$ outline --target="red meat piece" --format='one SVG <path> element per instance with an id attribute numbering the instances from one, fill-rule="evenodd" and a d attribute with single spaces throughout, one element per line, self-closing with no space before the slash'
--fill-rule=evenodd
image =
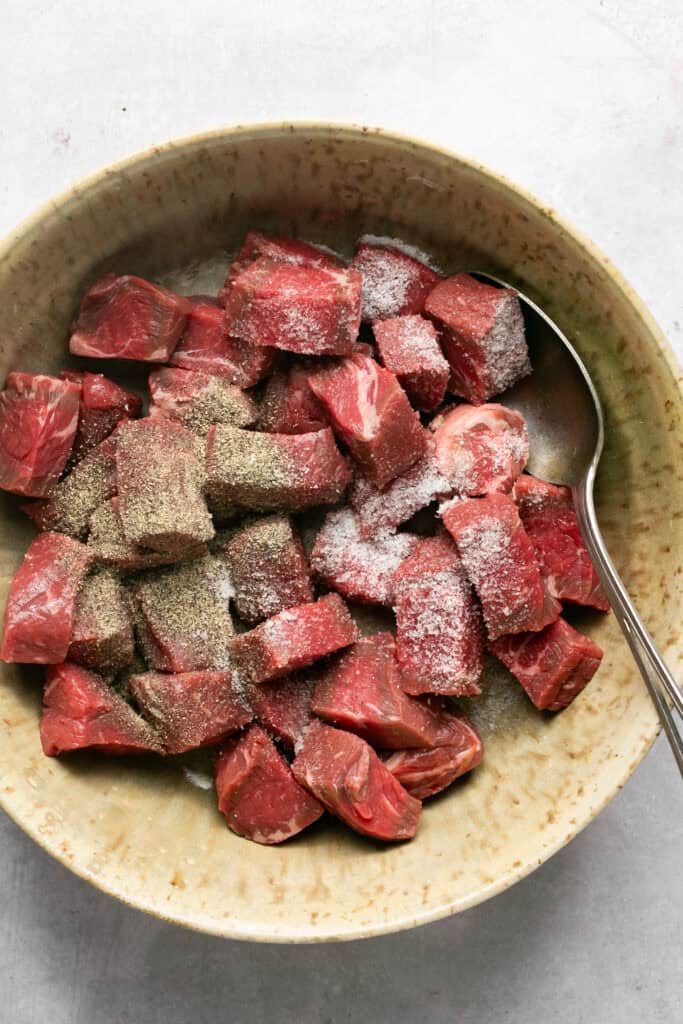
<path id="1" fill-rule="evenodd" d="M 196 671 L 172 674 L 149 672 L 133 675 L 129 679 L 129 690 L 144 716 L 149 720 L 157 733 L 165 752 L 169 754 L 179 754 L 197 748 L 216 744 L 251 721 L 253 715 L 245 700 L 234 688 L 230 672 Z"/>
<path id="2" fill-rule="evenodd" d="M 488 644 L 491 652 L 502 661 L 523 686 L 532 701 L 539 709 L 555 711 L 566 707 L 591 679 L 599 667 L 603 654 L 599 646 L 588 637 L 573 629 L 567 622 L 560 618 L 541 631 L 502 637 Z"/>
<path id="3" fill-rule="evenodd" d="M 168 360 L 185 327 L 186 319 L 191 307 L 187 299 L 141 278 L 129 275 L 121 276 L 109 274 L 94 284 L 84 296 L 76 319 L 72 327 L 70 350 L 74 355 L 102 358 L 121 358 L 151 362 L 164 362 Z"/>
<path id="4" fill-rule="evenodd" d="M 125 539 L 119 513 L 119 497 L 113 497 L 99 506 L 91 516 L 89 521 L 90 529 L 87 544 L 96 562 L 126 572 L 132 572 L 173 563 L 182 559 L 177 554 L 156 552 L 131 543 Z M 188 552 L 190 557 L 196 557 L 203 553 L 201 549 Z"/>
<path id="5" fill-rule="evenodd" d="M 296 781 L 289 766 L 266 733 L 257 725 L 252 725 L 240 738 L 229 743 L 216 760 L 215 769 L 219 808 L 231 830 L 241 836 L 263 844 L 279 843 L 297 834 L 320 818 L 324 808 L 307 790 Z"/>
<path id="6" fill-rule="evenodd" d="M 361 242 L 358 246 L 350 267 L 360 273 L 362 280 L 362 316 L 364 321 L 372 321 L 404 315 L 421 313 L 427 296 L 441 279 L 440 275 L 424 263 L 405 252 L 391 246 Z"/>
<path id="7" fill-rule="evenodd" d="M 101 676 L 68 661 L 47 669 L 47 682 L 43 698 L 43 712 L 40 725 L 41 744 L 45 755 L 52 756 L 79 749 L 90 749 L 113 755 L 141 754 L 149 751 L 161 752 L 161 748 L 152 728 L 125 702 L 123 698 L 107 685 Z"/>
<path id="8" fill-rule="evenodd" d="M 428 296 L 424 306 L 426 313 L 435 319 L 442 328 L 441 344 L 452 371 L 449 389 L 461 395 L 474 404 L 480 404 L 503 391 L 531 372 L 520 303 L 515 291 L 481 283 L 467 274 L 461 273 L 440 282 Z"/>
<path id="9" fill-rule="evenodd" d="M 352 353 L 360 322 L 361 278 L 355 271 L 339 268 L 312 267 L 274 261 L 262 256 L 236 276 L 225 291 L 225 324 L 228 333 L 251 344 L 270 346 L 302 354 L 321 355 L 347 355 Z"/>
<path id="10" fill-rule="evenodd" d="M 311 555 L 311 568 L 318 579 L 331 589 L 336 590 L 350 600 L 388 605 L 393 604 L 394 592 L 394 573 L 401 563 L 411 552 L 419 539 L 410 533 L 394 534 L 381 534 L 371 539 L 362 539 L 357 518 L 351 508 L 329 512 L 316 538 Z"/>
<path id="11" fill-rule="evenodd" d="M 132 620 L 125 590 L 114 573 L 106 570 L 92 575 L 85 579 L 76 597 L 72 634 L 68 654 L 68 660 L 80 663 L 105 674 L 115 674 L 133 662 L 135 651 Z"/>
<path id="12" fill-rule="evenodd" d="M 36 537 L 29 547 L 11 583 L 5 611 L 4 632 L 0 656 L 6 662 L 57 664 L 66 658 L 72 633 L 76 596 L 93 556 L 83 544 L 59 534 L 48 532 Z"/>
<path id="13" fill-rule="evenodd" d="M 269 683 L 265 682 L 258 685 L 248 684 L 246 688 L 247 695 L 257 720 L 279 741 L 292 751 L 302 738 L 305 730 L 312 718 L 311 703 L 313 680 L 294 674 Z"/>
<path id="14" fill-rule="evenodd" d="M 389 632 L 361 638 L 330 667 L 315 686 L 311 705 L 314 713 L 323 720 L 359 735 L 373 746 L 389 749 L 434 747 L 444 740 L 445 727 L 439 715 L 427 705 L 408 695 L 401 689 L 401 673 L 396 659 L 394 638 Z"/>
<path id="15" fill-rule="evenodd" d="M 463 716 L 450 714 L 445 717 L 448 723 L 449 736 L 446 742 L 431 749 L 409 749 L 393 752 L 384 762 L 387 768 L 412 796 L 422 800 L 434 795 L 449 786 L 456 779 L 479 765 L 483 755 L 483 744 L 472 724 Z"/>
<path id="16" fill-rule="evenodd" d="M 406 792 L 366 742 L 357 736 L 314 720 L 307 729 L 303 743 L 291 767 L 295 778 L 313 794 L 333 814 L 359 833 L 378 839 L 390 841 L 410 839 L 416 834 L 421 808 L 420 802 Z"/>
<path id="17" fill-rule="evenodd" d="M 466 572 L 478 593 L 490 640 L 506 634 L 539 630 L 559 617 L 561 606 L 548 593 L 543 583 L 532 544 L 521 522 L 514 501 L 507 495 L 495 493 L 483 498 L 454 500 L 442 508 L 442 520 L 455 540 Z"/>
<path id="18" fill-rule="evenodd" d="M 166 367 L 160 367 L 150 373 L 148 383 L 151 398 L 149 414 L 152 419 L 165 418 L 178 422 L 201 436 L 206 436 L 211 425 L 217 423 L 227 423 L 239 427 L 248 427 L 256 422 L 258 411 L 256 404 L 251 397 L 221 377 L 205 373 Z"/>
<path id="19" fill-rule="evenodd" d="M 252 387 L 268 375 L 272 368 L 274 357 L 274 350 L 262 346 L 252 345 L 228 335 L 225 328 L 225 317 L 223 309 L 213 300 L 202 297 L 190 300 L 191 306 L 183 336 L 170 359 L 170 365 L 183 369 L 204 372 L 221 377 L 240 388 Z"/>
<path id="20" fill-rule="evenodd" d="M 434 437 L 438 467 L 457 493 L 473 497 L 496 491 L 508 492 L 526 464 L 529 448 L 527 429 L 523 417 L 517 412 L 497 404 L 488 404 L 480 406 L 459 405 L 434 419 L 430 424 Z"/>
<path id="21" fill-rule="evenodd" d="M 73 457 L 78 461 L 110 435 L 120 420 L 139 417 L 142 410 L 142 400 L 140 396 L 130 391 L 125 390 L 102 374 L 65 370 L 60 373 L 60 378 L 80 385 L 81 389 L 78 427 L 73 449 Z"/>
<path id="22" fill-rule="evenodd" d="M 425 433 L 404 392 L 393 374 L 381 367 L 372 359 L 359 352 L 337 364 L 315 371 L 308 376 L 309 386 L 327 409 L 335 431 L 347 445 L 370 479 L 378 488 L 383 488 L 422 457 L 426 449 Z"/>
<path id="23" fill-rule="evenodd" d="M 295 364 L 286 372 L 275 373 L 268 382 L 260 408 L 259 427 L 262 431 L 287 434 L 296 434 L 317 431 L 329 426 L 329 418 L 323 405 L 315 396 L 309 386 L 308 379 L 309 368 L 300 364 Z"/>
<path id="24" fill-rule="evenodd" d="M 553 597 L 607 611 L 610 607 L 581 535 L 570 489 L 553 485 L 524 474 L 515 483 L 513 496 L 517 504 L 521 520 L 531 540 L 547 587 Z"/>
<path id="25" fill-rule="evenodd" d="M 116 458 L 120 516 L 125 536 L 130 542 L 165 552 L 195 549 L 214 536 L 214 527 L 203 496 L 204 468 L 199 458 L 199 441 L 193 434 L 182 427 L 169 421 L 161 422 L 147 418 L 123 423 L 118 432 Z"/>
<path id="26" fill-rule="evenodd" d="M 282 514 L 259 519 L 238 529 L 222 549 L 229 568 L 236 608 L 241 619 L 248 624 L 253 624 L 291 607 L 314 601 L 306 558 L 300 538 L 294 531 L 289 517 Z"/>
<path id="27" fill-rule="evenodd" d="M 349 466 L 337 447 L 331 429 L 296 435 L 259 433 L 241 430 L 225 425 L 217 425 L 208 432 L 206 460 L 208 499 L 213 512 L 227 514 L 240 506 L 256 510 L 296 510 L 318 505 L 333 504 L 340 499 L 350 479 Z"/>
<path id="28" fill-rule="evenodd" d="M 343 267 L 342 261 L 333 255 L 301 240 L 285 237 L 268 236 L 258 231 L 250 231 L 246 235 L 242 246 L 235 259 L 229 268 L 225 283 L 218 296 L 219 303 L 224 306 L 232 282 L 245 270 L 261 256 L 274 261 L 309 267 L 333 269 Z"/>
<path id="29" fill-rule="evenodd" d="M 231 654 L 238 668 L 254 684 L 280 677 L 311 664 L 328 654 L 348 646 L 357 639 L 358 631 L 342 599 L 337 594 L 329 594 L 314 602 L 285 610 L 248 632 L 236 637 L 231 644 Z"/>
<path id="30" fill-rule="evenodd" d="M 77 430 L 80 392 L 78 385 L 49 376 L 25 373 L 10 373 L 5 389 L 0 392 L 0 488 L 21 495 L 39 497 L 46 496 L 58 479 L 68 460 Z"/>
<path id="31" fill-rule="evenodd" d="M 396 652 L 403 676 L 402 687 L 409 694 L 434 693 L 467 696 L 480 694 L 479 682 L 483 667 L 483 639 L 480 618 L 470 585 L 466 578 L 454 547 L 446 536 L 422 539 L 395 574 Z"/>
<path id="32" fill-rule="evenodd" d="M 436 329 L 430 321 L 417 314 L 390 318 L 373 323 L 373 331 L 382 364 L 396 376 L 414 406 L 425 411 L 433 410 L 443 401 L 450 375 L 450 367 L 441 350 Z"/>

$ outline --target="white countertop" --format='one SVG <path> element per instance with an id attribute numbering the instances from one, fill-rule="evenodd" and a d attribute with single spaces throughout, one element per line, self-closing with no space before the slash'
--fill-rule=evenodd
<path id="1" fill-rule="evenodd" d="M 349 0 L 248 0 L 205 0 L 196 14 L 184 0 L 88 0 L 3 0 L 0 37 L 1 233 L 69 183 L 114 159 L 175 136 L 237 122 L 309 119 L 361 122 L 424 137 L 487 163 L 554 205 L 603 248 L 644 298 L 683 360 L 683 9 L 679 0 Z M 489 903 L 421 930 L 362 943 L 315 947 L 251 946 L 192 934 L 129 910 L 79 881 L 32 844 L 7 818 L 0 816 L 0 1024 L 197 1024 L 225 1020 L 233 1024 L 283 1024 L 499 1022 L 507 1024 L 672 1024 L 680 1018 L 683 989 L 683 788 L 661 738 L 631 782 L 592 826 L 535 874 Z"/>

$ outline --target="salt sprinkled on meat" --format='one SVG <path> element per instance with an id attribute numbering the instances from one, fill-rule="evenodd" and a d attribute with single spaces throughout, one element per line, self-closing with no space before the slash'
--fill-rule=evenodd
<path id="1" fill-rule="evenodd" d="M 399 312 L 406 302 L 409 291 L 415 279 L 415 271 L 408 265 L 401 265 L 387 259 L 385 252 L 381 250 L 374 252 L 366 250 L 363 256 L 362 267 L 363 284 L 362 289 L 362 319 L 371 321 L 392 316 Z"/>
<path id="2" fill-rule="evenodd" d="M 356 477 L 350 493 L 350 500 L 358 515 L 362 536 L 371 536 L 377 531 L 392 530 L 439 497 L 451 494 L 453 489 L 450 483 L 439 470 L 434 458 L 432 446 L 428 446 L 427 454 L 404 475 L 396 479 L 382 492 L 363 476 Z"/>
<path id="3" fill-rule="evenodd" d="M 439 273 L 442 272 L 439 267 L 433 260 L 431 256 L 418 248 L 405 242 L 400 239 L 387 236 L 378 236 L 371 234 L 364 234 L 358 240 L 358 244 L 364 244 L 376 246 L 386 246 L 397 250 L 424 264 Z"/>
<path id="4" fill-rule="evenodd" d="M 487 386 L 489 394 L 498 394 L 532 372 L 529 360 L 522 312 L 519 300 L 514 293 L 506 293 L 499 303 L 488 335 L 486 349 L 486 366 Z"/>

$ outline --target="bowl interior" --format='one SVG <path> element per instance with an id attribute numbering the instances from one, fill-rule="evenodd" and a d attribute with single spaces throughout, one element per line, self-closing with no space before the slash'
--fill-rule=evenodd
<path id="1" fill-rule="evenodd" d="M 430 252 L 446 271 L 478 268 L 502 275 L 519 284 L 555 318 L 581 353 L 604 401 L 608 441 L 599 474 L 598 507 L 607 542 L 628 587 L 674 669 L 680 660 L 681 575 L 672 568 L 683 537 L 680 400 L 667 347 L 637 301 L 601 257 L 548 211 L 488 172 L 442 151 L 381 133 L 321 126 L 277 127 L 218 133 L 172 144 L 127 162 L 75 188 L 21 227 L 0 253 L 0 370 L 56 371 L 65 365 L 68 326 L 82 290 L 105 270 L 147 275 L 192 293 L 220 283 L 228 257 L 249 227 L 294 234 L 348 253 L 361 232 L 399 237 Z M 359 937 L 426 921 L 473 904 L 499 891 L 538 865 L 587 823 L 624 782 L 656 734 L 656 717 L 612 618 L 582 613 L 579 621 L 606 650 L 598 676 L 566 712 L 553 718 L 536 712 L 504 672 L 492 672 L 477 717 L 487 743 L 486 762 L 474 775 L 425 805 L 418 838 L 410 844 L 380 848 L 331 823 L 279 848 L 256 847 L 230 834 L 216 810 L 213 794 L 191 785 L 178 763 L 75 757 L 58 761 L 42 757 L 37 729 L 42 673 L 3 665 L 0 692 L 0 800 L 17 822 L 66 865 L 117 897 L 169 919 L 219 934 L 269 940 Z M 0 494 L 0 602 L 32 533 L 12 497 Z"/>

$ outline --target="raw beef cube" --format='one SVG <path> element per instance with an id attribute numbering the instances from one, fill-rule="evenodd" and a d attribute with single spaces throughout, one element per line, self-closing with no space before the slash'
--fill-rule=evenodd
<path id="1" fill-rule="evenodd" d="M 358 638 L 358 631 L 342 599 L 337 594 L 329 594 L 315 602 L 287 609 L 251 630 L 235 638 L 231 645 L 231 655 L 239 671 L 244 673 L 248 680 L 256 684 L 283 676 L 313 663 L 326 655 L 350 645 Z"/>
<path id="2" fill-rule="evenodd" d="M 309 386 L 307 378 L 310 368 L 301 364 L 295 364 L 286 372 L 275 373 L 267 383 L 265 393 L 260 406 L 259 429 L 272 433 L 295 434 L 317 431 L 329 426 L 329 418 L 323 405 L 315 396 Z"/>
<path id="3" fill-rule="evenodd" d="M 229 743 L 216 759 L 215 774 L 219 809 L 225 817 L 229 828 L 238 835 L 263 844 L 279 843 L 297 834 L 320 818 L 324 808 L 294 777 L 288 764 L 263 729 L 253 724 L 243 736 Z"/>
<path id="4" fill-rule="evenodd" d="M 77 430 L 80 390 L 79 385 L 49 376 L 17 372 L 9 374 L 5 389 L 0 392 L 0 488 L 21 495 L 37 497 L 45 497 L 58 479 L 68 460 Z"/>
<path id="5" fill-rule="evenodd" d="M 424 263 L 397 248 L 385 245 L 360 242 L 350 266 L 362 275 L 362 316 L 364 321 L 372 321 L 403 315 L 421 313 L 427 296 L 441 279 L 440 275 Z"/>
<path id="6" fill-rule="evenodd" d="M 526 465 L 529 449 L 528 435 L 524 418 L 517 412 L 497 404 L 474 406 L 464 404 L 451 409 L 431 421 L 430 428 L 434 433 L 437 466 L 458 494 L 474 497 L 496 491 L 509 492 L 514 482 Z"/>
<path id="7" fill-rule="evenodd" d="M 119 513 L 119 497 L 113 497 L 96 508 L 90 519 L 90 529 L 87 544 L 96 562 L 126 572 L 132 572 L 168 564 L 181 560 L 177 554 L 156 552 L 128 542 L 124 535 Z M 206 548 L 189 551 L 190 557 L 196 557 L 206 552 Z"/>
<path id="8" fill-rule="evenodd" d="M 126 593 L 116 575 L 110 571 L 105 570 L 85 578 L 76 598 L 72 635 L 68 653 L 68 660 L 77 662 L 105 674 L 116 674 L 133 661 L 135 650 L 132 620 Z"/>
<path id="9" fill-rule="evenodd" d="M 293 750 L 302 738 L 305 730 L 312 718 L 311 698 L 314 681 L 299 674 L 293 674 L 286 677 L 257 685 L 247 684 L 246 693 L 256 718 L 268 732 L 290 750 Z"/>
<path id="10" fill-rule="evenodd" d="M 309 386 L 325 406 L 331 418 L 334 430 L 348 446 L 352 454 L 375 485 L 382 489 L 396 477 L 401 475 L 423 456 L 426 446 L 424 429 L 394 375 L 380 366 L 371 358 L 359 352 L 335 365 L 317 370 L 308 376 Z"/>
<path id="11" fill-rule="evenodd" d="M 308 565 L 301 540 L 293 529 L 289 516 L 275 515 L 255 520 L 237 530 L 222 549 L 229 568 L 235 603 L 240 618 L 250 625 L 277 614 L 287 608 L 313 601 Z"/>
<path id="12" fill-rule="evenodd" d="M 136 582 L 133 592 L 138 636 L 145 657 L 152 668 L 167 672 L 186 672 L 208 669 L 224 670 L 228 665 L 228 649 L 234 630 L 229 608 L 229 601 L 232 591 L 227 569 L 218 558 L 208 555 L 191 562 L 147 573 Z"/>
<path id="13" fill-rule="evenodd" d="M 206 373 L 166 367 L 154 369 L 150 374 L 148 382 L 151 400 L 149 414 L 151 418 L 167 418 L 178 422 L 201 436 L 206 436 L 211 425 L 218 423 L 227 423 L 239 427 L 250 427 L 257 421 L 258 409 L 252 398 L 223 378 Z"/>
<path id="14" fill-rule="evenodd" d="M 254 345 L 270 346 L 302 354 L 319 355 L 347 355 L 352 353 L 360 323 L 361 281 L 359 273 L 345 268 L 318 268 L 274 261 L 261 256 L 234 278 L 225 292 L 225 322 L 227 333 Z"/>
<path id="15" fill-rule="evenodd" d="M 450 367 L 442 352 L 438 339 L 438 334 L 432 322 L 419 315 L 409 315 L 390 318 L 373 323 L 373 331 L 382 364 L 396 376 L 414 406 L 425 411 L 433 410 L 443 401 L 450 375 Z"/>
<path id="16" fill-rule="evenodd" d="M 439 283 L 426 299 L 424 310 L 442 327 L 441 343 L 452 370 L 450 389 L 474 404 L 480 404 L 510 387 L 531 372 L 520 303 L 516 293 L 510 289 L 503 289 L 479 282 L 468 274 L 460 273 Z"/>
<path id="17" fill-rule="evenodd" d="M 4 632 L 0 656 L 6 662 L 56 664 L 65 660 L 72 634 L 76 596 L 90 564 L 92 556 L 85 545 L 60 534 L 48 532 L 36 537 L 28 548 L 21 565 L 12 579 L 5 611 Z"/>
<path id="18" fill-rule="evenodd" d="M 246 236 L 241 248 L 229 268 L 225 283 L 218 296 L 218 301 L 224 306 L 232 282 L 245 270 L 260 257 L 266 257 L 274 261 L 309 267 L 333 269 L 343 267 L 342 261 L 330 253 L 300 240 L 286 237 L 269 236 L 257 231 L 249 231 Z"/>
<path id="19" fill-rule="evenodd" d="M 570 489 L 553 485 L 524 474 L 515 483 L 513 495 L 518 507 L 520 517 L 533 545 L 547 587 L 553 597 L 606 611 L 610 607 L 581 535 Z"/>
<path id="20" fill-rule="evenodd" d="M 374 746 L 387 749 L 436 747 L 444 738 L 445 729 L 439 714 L 424 703 L 406 694 L 401 687 L 401 674 L 396 658 L 394 637 L 388 632 L 362 638 L 344 653 L 324 674 L 315 687 L 311 705 L 314 713 L 324 721 L 355 733 Z"/>
<path id="21" fill-rule="evenodd" d="M 214 536 L 214 527 L 203 496 L 204 468 L 198 457 L 198 439 L 180 425 L 146 419 L 123 423 L 118 431 L 116 458 L 120 516 L 125 536 L 130 542 L 164 552 L 183 552 L 197 547 Z"/>
<path id="22" fill-rule="evenodd" d="M 75 750 L 90 749 L 113 755 L 141 754 L 150 751 L 161 753 L 161 748 L 153 729 L 97 674 L 71 662 L 65 662 L 48 669 L 44 694 L 40 732 L 43 751 L 49 757 Z"/>
<path id="23" fill-rule="evenodd" d="M 78 427 L 72 455 L 78 461 L 110 435 L 120 420 L 139 417 L 142 410 L 142 400 L 139 395 L 122 388 L 102 374 L 65 370 L 60 373 L 60 378 L 79 384 L 81 389 Z"/>
<path id="24" fill-rule="evenodd" d="M 480 694 L 479 682 L 483 668 L 483 638 L 480 617 L 471 587 L 466 578 L 452 542 L 444 536 L 423 539 L 395 573 L 396 654 L 402 670 L 402 688 L 409 694 L 435 693 L 463 696 Z"/>
<path id="25" fill-rule="evenodd" d="M 165 752 L 169 754 L 179 754 L 200 747 L 216 744 L 251 721 L 253 715 L 245 700 L 235 688 L 229 671 L 198 671 L 170 674 L 152 671 L 131 676 L 129 682 L 130 693 L 144 715 L 151 723 L 158 735 Z"/>
<path id="26" fill-rule="evenodd" d="M 337 447 L 330 429 L 296 435 L 258 433 L 218 424 L 209 431 L 206 458 L 208 499 L 213 512 L 232 511 L 235 506 L 258 510 L 293 510 L 334 503 L 340 499 L 350 479 L 349 466 Z"/>
<path id="27" fill-rule="evenodd" d="M 419 539 L 410 533 L 396 534 L 380 534 L 372 538 L 365 539 L 361 538 L 357 517 L 351 508 L 329 512 L 316 538 L 311 555 L 311 567 L 316 577 L 328 587 L 337 591 L 350 600 L 388 605 L 392 605 L 394 596 L 394 573 L 401 563 L 411 552 Z"/>
<path id="28" fill-rule="evenodd" d="M 411 795 L 422 800 L 434 795 L 449 786 L 456 779 L 479 765 L 483 755 L 483 744 L 472 724 L 463 716 L 449 714 L 447 718 L 450 734 L 446 742 L 431 749 L 410 749 L 395 751 L 384 761 L 386 767 Z"/>
<path id="29" fill-rule="evenodd" d="M 519 681 L 536 707 L 545 710 L 559 710 L 567 706 L 592 678 L 600 664 L 604 652 L 591 639 L 572 628 L 567 622 L 560 618 L 541 631 L 502 637 L 490 643 L 489 648 L 506 666 Z"/>
<path id="30" fill-rule="evenodd" d="M 121 276 L 109 274 L 91 286 L 81 303 L 77 318 L 72 327 L 70 350 L 74 355 L 102 358 L 121 358 L 151 362 L 164 362 L 168 360 L 184 329 L 190 305 L 187 299 L 141 278 L 129 275 Z"/>
<path id="31" fill-rule="evenodd" d="M 466 572 L 478 595 L 490 640 L 506 634 L 540 630 L 559 616 L 562 607 L 548 593 L 544 586 L 532 544 L 521 522 L 514 501 L 507 495 L 497 493 L 478 499 L 454 499 L 442 507 L 442 520 L 455 540 Z"/>
<path id="32" fill-rule="evenodd" d="M 295 778 L 312 793 L 333 814 L 359 833 L 378 839 L 389 841 L 411 839 L 416 833 L 422 804 L 406 792 L 366 742 L 357 736 L 314 720 L 307 729 L 301 746 L 292 766 Z"/>
<path id="33" fill-rule="evenodd" d="M 213 300 L 201 297 L 190 300 L 191 306 L 184 333 L 170 360 L 172 366 L 188 370 L 201 371 L 223 378 L 240 388 L 252 387 L 270 373 L 274 358 L 274 350 L 262 346 L 252 345 L 227 335 L 223 308 Z"/>

